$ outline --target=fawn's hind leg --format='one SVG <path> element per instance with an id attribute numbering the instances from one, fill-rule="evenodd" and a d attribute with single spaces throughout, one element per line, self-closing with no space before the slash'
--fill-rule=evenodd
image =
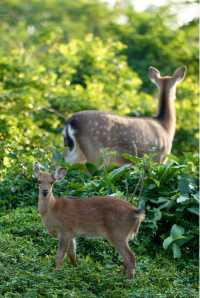
<path id="1" fill-rule="evenodd" d="M 68 256 L 70 260 L 73 265 L 76 265 L 76 243 L 75 239 L 72 239 L 68 241 L 67 250 L 67 256 Z"/>
<path id="2" fill-rule="evenodd" d="M 122 257 L 124 262 L 124 266 L 125 272 L 130 279 L 134 277 L 135 271 L 135 256 L 134 254 L 129 247 L 127 239 L 119 239 L 111 237 L 109 237 L 110 242 L 112 243 Z"/>
<path id="3" fill-rule="evenodd" d="M 70 260 L 73 264 L 76 264 L 76 257 L 75 250 L 76 246 L 75 245 L 75 241 L 72 237 L 68 235 L 63 235 L 62 233 L 59 238 L 57 251 L 56 260 L 56 271 L 60 270 L 63 260 L 66 252 Z"/>

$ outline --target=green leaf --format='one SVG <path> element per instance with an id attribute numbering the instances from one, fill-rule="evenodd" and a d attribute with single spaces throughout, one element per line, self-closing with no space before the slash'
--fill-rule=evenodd
<path id="1" fill-rule="evenodd" d="M 156 185 L 152 183 L 148 185 L 148 189 L 151 190 L 157 187 L 156 186 Z"/>
<path id="2" fill-rule="evenodd" d="M 98 169 L 95 164 L 87 162 L 86 161 L 85 165 L 87 169 L 91 175 L 94 175 L 98 173 Z"/>
<path id="3" fill-rule="evenodd" d="M 130 168 L 130 165 L 124 164 L 126 165 L 124 165 L 119 168 L 114 170 L 110 173 L 109 174 L 109 178 L 112 180 L 110 181 L 114 181 L 118 179 L 124 175 Z"/>
<path id="4" fill-rule="evenodd" d="M 123 156 L 124 158 L 134 163 L 136 163 L 141 160 L 137 157 L 132 155 L 131 155 L 127 153 L 124 153 Z"/>
<path id="5" fill-rule="evenodd" d="M 184 228 L 175 224 L 174 224 L 171 229 L 170 234 L 174 240 L 179 239 L 180 239 L 180 238 L 184 233 Z"/>
<path id="6" fill-rule="evenodd" d="M 190 198 L 187 196 L 182 195 L 177 198 L 177 203 L 181 203 L 189 200 Z"/>
<path id="7" fill-rule="evenodd" d="M 57 150 L 56 149 L 53 153 L 53 155 L 52 159 L 56 161 L 63 159 L 62 158 L 62 154 Z"/>
<path id="8" fill-rule="evenodd" d="M 179 190 L 182 195 L 186 195 L 186 194 L 190 193 L 195 190 L 196 186 L 195 187 L 195 183 L 191 177 L 184 175 L 182 175 L 179 180 L 179 183 L 178 184 Z"/>
<path id="9" fill-rule="evenodd" d="M 191 195 L 194 200 L 197 204 L 199 204 L 200 198 L 200 192 L 199 191 Z"/>
<path id="10" fill-rule="evenodd" d="M 166 250 L 173 241 L 173 238 L 170 236 L 166 238 L 163 242 L 163 248 Z"/>
<path id="11" fill-rule="evenodd" d="M 168 200 L 168 198 L 164 197 L 160 197 L 156 199 L 151 199 L 151 203 L 152 202 L 156 204 L 163 203 L 163 202 L 167 202 Z"/>
<path id="12" fill-rule="evenodd" d="M 176 258 L 180 258 L 181 256 L 181 250 L 179 246 L 175 243 L 172 244 L 173 257 Z"/>
<path id="13" fill-rule="evenodd" d="M 180 247 L 184 245 L 184 244 L 188 242 L 195 237 L 191 235 L 192 236 L 184 237 L 181 239 L 177 241 L 176 240 L 176 244 Z"/>
<path id="14" fill-rule="evenodd" d="M 174 204 L 174 201 L 169 201 L 159 206 L 159 208 L 160 210 L 165 209 L 170 209 L 173 205 L 174 207 L 175 202 Z"/>
<path id="15" fill-rule="evenodd" d="M 193 207 L 189 208 L 187 208 L 188 211 L 198 216 L 199 216 L 199 208 Z"/>

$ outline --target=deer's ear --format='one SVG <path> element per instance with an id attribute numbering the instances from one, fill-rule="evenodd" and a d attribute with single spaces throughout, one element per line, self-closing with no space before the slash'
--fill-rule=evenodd
<path id="1" fill-rule="evenodd" d="M 60 180 L 64 178 L 65 177 L 67 173 L 66 169 L 62 168 L 57 168 L 53 174 L 53 178 L 56 180 Z"/>
<path id="2" fill-rule="evenodd" d="M 158 83 L 160 78 L 160 74 L 159 70 L 152 66 L 150 66 L 148 71 L 149 77 L 152 82 L 158 86 Z"/>
<path id="3" fill-rule="evenodd" d="M 173 75 L 173 79 L 175 80 L 176 83 L 182 82 L 180 81 L 184 80 L 187 70 L 186 66 L 181 66 L 183 67 L 179 67 L 178 70 L 177 68 Z"/>
<path id="4" fill-rule="evenodd" d="M 33 166 L 33 169 L 35 177 L 38 178 L 41 168 L 41 166 L 39 162 L 35 162 Z"/>

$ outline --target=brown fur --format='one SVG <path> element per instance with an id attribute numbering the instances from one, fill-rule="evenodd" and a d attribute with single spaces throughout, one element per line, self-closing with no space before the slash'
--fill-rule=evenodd
<path id="1" fill-rule="evenodd" d="M 86 161 L 96 162 L 102 149 L 108 148 L 117 152 L 117 157 L 113 160 L 120 164 L 126 162 L 122 157 L 122 153 L 127 153 L 141 157 L 146 153 L 153 153 L 156 161 L 163 162 L 167 154 L 171 153 L 172 144 L 175 132 L 176 122 L 175 100 L 176 84 L 184 78 L 185 72 L 185 68 L 180 68 L 171 76 L 161 77 L 159 71 L 152 67 L 149 70 L 150 79 L 157 85 L 160 91 L 160 95 L 158 113 L 156 117 L 123 117 L 107 113 L 95 111 L 84 111 L 76 113 L 66 121 L 64 132 L 65 130 L 64 145 L 73 148 L 76 144 L 76 154 L 72 162 L 82 162 Z M 67 130 L 70 125 L 74 132 L 75 144 L 70 138 Z M 66 161 L 71 161 L 69 157 L 70 150 L 67 150 L 65 157 Z"/>
<path id="2" fill-rule="evenodd" d="M 114 246 L 124 259 L 124 265 L 126 273 L 129 278 L 133 277 L 135 268 L 135 256 L 128 246 L 128 242 L 131 237 L 138 232 L 140 224 L 144 219 L 144 214 L 143 210 L 136 208 L 127 202 L 119 199 L 107 196 L 102 197 L 98 196 L 85 199 L 75 198 L 55 198 L 52 192 L 52 185 L 54 181 L 61 178 L 53 178 L 54 176 L 46 172 L 41 172 L 35 165 L 35 173 L 39 183 L 39 195 L 38 208 L 44 223 L 46 226 L 50 234 L 57 235 L 59 240 L 56 261 L 56 270 L 60 269 L 64 255 L 67 254 L 72 263 L 76 264 L 75 237 L 80 235 L 99 236 L 103 236 Z M 62 178 L 65 174 L 63 168 L 56 171 L 63 171 Z M 46 191 L 46 195 L 44 195 L 44 191 Z"/>

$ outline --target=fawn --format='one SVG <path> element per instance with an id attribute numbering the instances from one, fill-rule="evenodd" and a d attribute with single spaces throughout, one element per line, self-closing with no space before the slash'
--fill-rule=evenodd
<path id="1" fill-rule="evenodd" d="M 129 247 L 128 242 L 131 237 L 137 234 L 140 224 L 144 219 L 144 212 L 142 209 L 136 208 L 127 202 L 110 196 L 98 196 L 85 199 L 78 198 L 58 198 L 54 197 L 52 189 L 54 182 L 60 180 L 65 177 L 67 171 L 63 168 L 57 168 L 53 174 L 42 171 L 40 165 L 37 161 L 34 165 L 34 172 L 39 184 L 39 192 L 38 209 L 44 223 L 47 228 L 49 233 L 58 237 L 58 244 L 56 260 L 56 270 L 60 270 L 64 255 L 67 254 L 72 264 L 76 265 L 76 246 L 75 237 L 80 235 L 97 236 L 102 236 L 108 240 L 117 250 L 123 259 L 125 272 L 129 278 L 133 278 L 135 271 L 135 256 Z"/>
<path id="2" fill-rule="evenodd" d="M 149 79 L 160 89 L 160 96 L 157 116 L 153 117 L 124 117 L 108 113 L 96 111 L 83 111 L 76 113 L 66 120 L 64 131 L 65 160 L 72 163 L 89 161 L 92 162 L 97 162 L 101 151 L 106 148 L 116 152 L 117 156 L 112 160 L 120 164 L 127 162 L 123 157 L 123 153 L 128 153 L 133 155 L 142 157 L 146 153 L 153 153 L 155 161 L 163 162 L 168 154 L 171 152 L 172 145 L 175 133 L 176 123 L 175 96 L 176 98 L 176 86 L 184 79 L 186 72 L 186 67 L 179 67 L 172 76 L 161 76 L 160 72 L 155 67 L 149 67 Z"/>

